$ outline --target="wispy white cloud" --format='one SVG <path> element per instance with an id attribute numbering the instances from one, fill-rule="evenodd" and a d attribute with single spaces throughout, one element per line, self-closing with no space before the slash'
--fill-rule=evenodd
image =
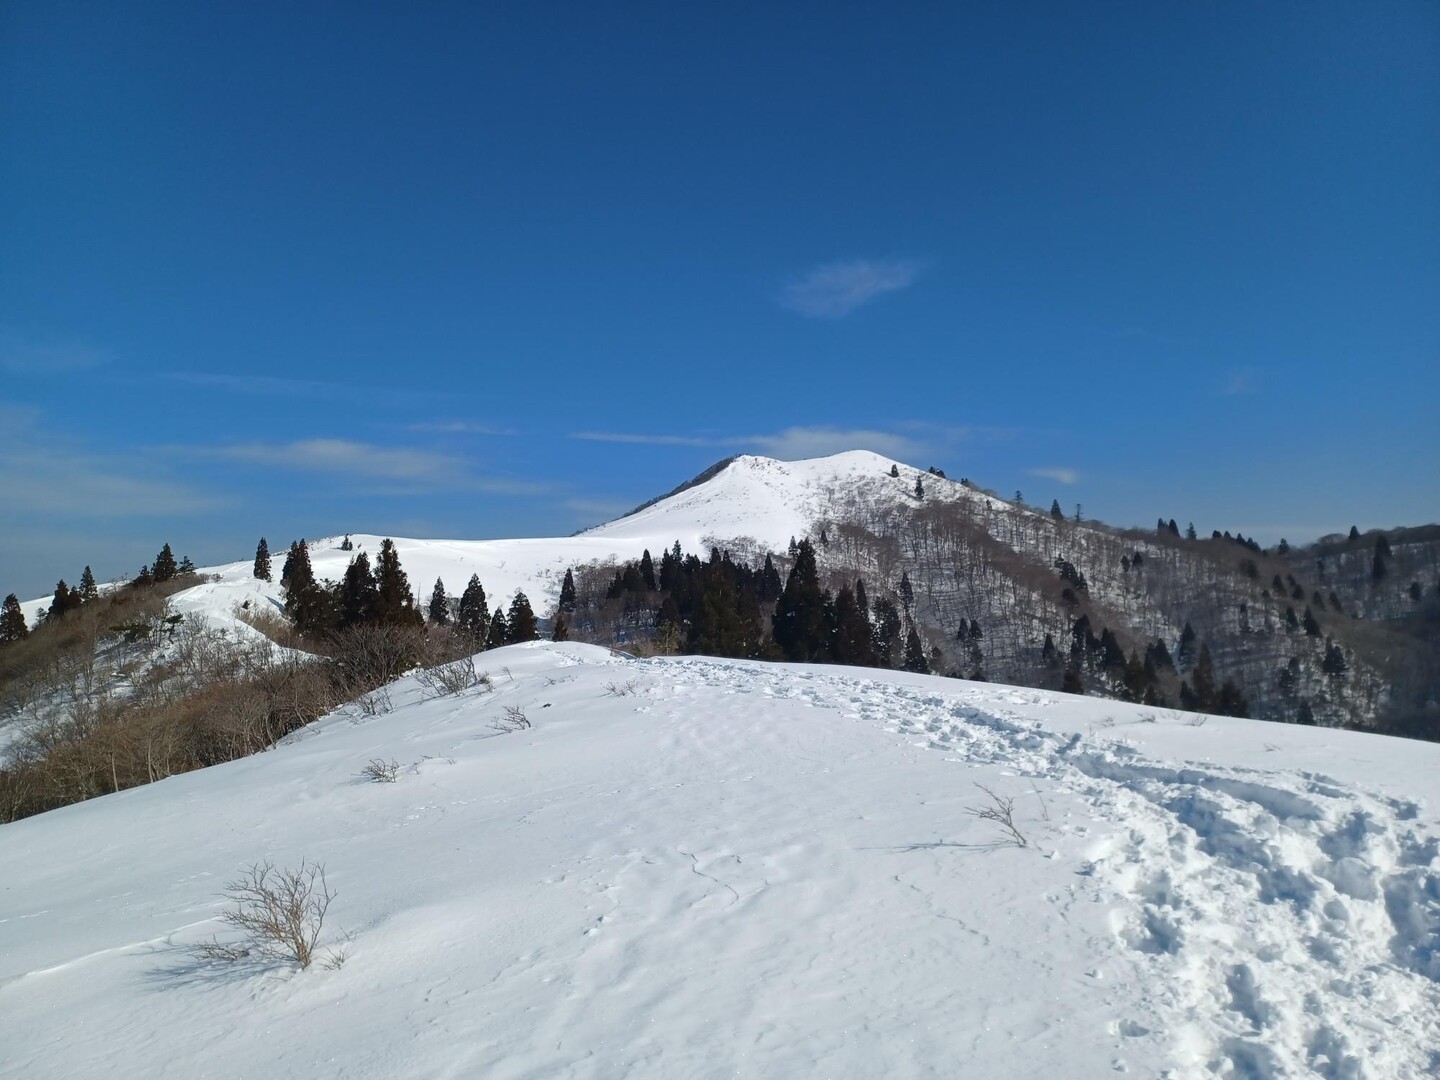
<path id="1" fill-rule="evenodd" d="M 1065 485 L 1072 485 L 1080 481 L 1080 473 L 1073 468 L 1061 467 L 1050 467 L 1048 468 L 1033 468 L 1028 471 L 1028 475 L 1052 480 Z"/>
<path id="2" fill-rule="evenodd" d="M 488 436 L 512 436 L 516 434 L 514 430 L 478 422 L 461 420 L 423 422 L 407 425 L 406 430 L 420 433 L 461 434 Z"/>
<path id="3" fill-rule="evenodd" d="M 617 500 L 578 498 L 564 500 L 563 506 L 574 513 L 594 521 L 608 521 L 618 517 L 633 509 L 633 502 L 628 503 Z"/>
<path id="4" fill-rule="evenodd" d="M 0 370 L 8 374 L 27 376 L 39 376 L 65 374 L 96 368 L 108 361 L 109 355 L 103 350 L 76 341 L 35 341 L 8 329 L 0 328 Z"/>
<path id="5" fill-rule="evenodd" d="M 296 379 L 288 377 L 181 371 L 168 373 L 168 378 L 187 385 L 222 389 L 230 392 L 256 395 L 329 399 L 350 397 L 364 390 L 352 384 L 319 380 Z"/>
<path id="6" fill-rule="evenodd" d="M 463 457 L 413 447 L 385 446 L 335 438 L 314 438 L 282 443 L 255 443 L 216 447 L 191 448 L 190 452 L 215 459 L 249 463 L 276 469 L 342 474 L 360 480 L 381 481 L 396 485 L 379 493 L 386 494 L 429 493 L 444 490 L 467 491 L 515 495 L 540 494 L 551 490 L 550 485 L 477 474 Z"/>
<path id="7" fill-rule="evenodd" d="M 780 305 L 807 317 L 835 319 L 844 317 L 863 305 L 882 295 L 909 287 L 920 277 L 927 265 L 922 261 L 914 259 L 856 259 L 822 264 L 788 281 L 779 294 Z"/>
<path id="8" fill-rule="evenodd" d="M 1013 429 L 937 425 L 923 422 L 908 422 L 897 425 L 902 431 L 893 431 L 876 428 L 850 428 L 827 425 L 798 425 L 771 433 L 728 435 L 689 435 L 584 431 L 570 434 L 571 439 L 637 445 L 709 447 L 739 451 L 746 450 L 785 460 L 825 456 L 850 450 L 863 449 L 908 462 L 929 462 L 964 442 L 1004 440 L 1018 433 Z"/>

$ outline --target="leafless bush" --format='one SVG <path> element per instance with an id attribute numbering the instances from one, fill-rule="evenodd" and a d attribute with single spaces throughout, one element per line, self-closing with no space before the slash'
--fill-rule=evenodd
<path id="1" fill-rule="evenodd" d="M 1206 723 L 1209 717 L 1205 714 L 1195 714 L 1187 720 L 1188 726 L 1195 727 L 1203 727 Z"/>
<path id="2" fill-rule="evenodd" d="M 496 730 L 507 733 L 529 728 L 531 725 L 523 710 L 518 706 L 511 705 L 504 707 L 504 713 L 502 717 L 492 722 L 490 726 Z"/>
<path id="3" fill-rule="evenodd" d="M 266 604 L 245 608 L 237 608 L 235 614 L 237 618 L 262 634 L 271 641 L 283 647 L 302 650 L 307 648 L 308 644 L 291 622 L 272 606 Z"/>
<path id="4" fill-rule="evenodd" d="M 394 681 L 424 658 L 428 647 L 423 627 L 393 624 L 361 624 L 332 634 L 327 643 L 334 662 L 337 682 L 347 696 L 361 694 Z"/>
<path id="5" fill-rule="evenodd" d="M 612 680 L 604 685 L 607 695 L 621 697 L 637 694 L 637 680 L 632 678 L 622 684 Z"/>
<path id="6" fill-rule="evenodd" d="M 373 758 L 360 771 L 360 775 L 371 782 L 384 783 L 393 783 L 397 781 L 398 771 L 400 767 L 398 761 L 392 760 L 387 762 L 379 758 Z"/>
<path id="7" fill-rule="evenodd" d="M 436 696 L 460 693 L 477 685 L 488 686 L 490 681 L 488 675 L 477 675 L 473 656 L 466 656 L 417 671 L 416 678 L 427 691 Z"/>
<path id="8" fill-rule="evenodd" d="M 242 876 L 226 884 L 223 896 L 235 907 L 221 916 L 222 921 L 245 935 L 240 943 L 222 943 L 214 938 L 196 948 L 203 959 L 233 961 L 254 955 L 271 961 L 293 961 L 303 969 L 311 964 L 328 908 L 335 895 L 326 882 L 324 864 L 302 862 L 298 869 L 277 870 L 271 862 L 252 864 Z"/>
<path id="9" fill-rule="evenodd" d="M 1005 841 L 1019 847 L 1028 846 L 1028 842 L 1013 821 L 1014 799 L 999 795 L 987 787 L 977 783 L 976 785 L 990 800 L 989 806 L 967 808 L 967 813 L 981 820 L 993 822 L 1000 826 L 1004 832 Z"/>
<path id="10" fill-rule="evenodd" d="M 355 703 L 364 717 L 373 717 L 389 713 L 393 707 L 388 686 L 382 686 L 361 694 L 355 698 Z"/>

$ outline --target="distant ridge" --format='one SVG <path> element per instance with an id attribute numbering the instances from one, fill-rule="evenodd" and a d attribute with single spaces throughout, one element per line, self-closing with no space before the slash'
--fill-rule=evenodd
<path id="1" fill-rule="evenodd" d="M 707 482 L 717 476 L 737 459 L 738 455 L 732 455 L 717 462 L 692 478 L 663 494 L 654 497 L 636 506 L 616 520 L 621 520 L 635 515 L 664 500 Z"/>

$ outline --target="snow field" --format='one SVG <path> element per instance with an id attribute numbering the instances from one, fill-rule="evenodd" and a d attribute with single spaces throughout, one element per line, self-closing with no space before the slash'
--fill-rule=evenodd
<path id="1" fill-rule="evenodd" d="M 349 705 L 264 754 L 21 821 L 0 830 L 0 1076 L 833 1077 L 1073 1076 L 1400 1077 L 1428 1075 L 1440 1040 L 1440 846 L 1434 799 L 1440 748 L 1365 735 L 1214 718 L 1197 728 L 1184 716 L 1036 691 L 880 672 L 689 658 L 635 662 L 590 646 L 535 644 L 480 655 L 495 690 L 428 699 L 414 678 L 393 687 L 394 712 L 367 718 Z M 339 970 L 203 962 L 192 946 L 219 933 L 223 883 L 258 859 L 291 866 L 321 859 L 336 893 L 321 945 L 348 953 Z M 976 782 L 1012 798 L 1029 847 L 1002 844 L 997 827 L 966 812 L 986 804 Z M 402 763 L 397 784 L 364 783 L 358 772 L 373 757 Z M 534 728 L 502 736 L 489 727 L 509 705 L 523 707 Z"/>

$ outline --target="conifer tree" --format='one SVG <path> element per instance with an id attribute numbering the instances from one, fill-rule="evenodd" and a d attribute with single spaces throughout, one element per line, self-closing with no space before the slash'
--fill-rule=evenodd
<path id="1" fill-rule="evenodd" d="M 757 589 L 758 600 L 764 604 L 778 599 L 783 589 L 780 577 L 774 565 L 771 555 L 767 552 L 764 565 L 760 574 Z"/>
<path id="2" fill-rule="evenodd" d="M 1180 670 L 1187 670 L 1194 659 L 1196 635 L 1188 620 L 1184 625 L 1175 655 L 1176 667 Z"/>
<path id="3" fill-rule="evenodd" d="M 1061 692 L 1077 695 L 1084 695 L 1085 691 L 1079 670 L 1074 666 L 1066 668 L 1062 679 Z"/>
<path id="4" fill-rule="evenodd" d="M 577 601 L 576 588 L 572 571 L 567 568 L 562 584 L 559 596 L 558 611 L 566 613 L 573 613 L 576 607 Z M 651 576 L 653 582 L 654 573 L 652 567 Z M 648 549 L 645 555 L 648 559 Z M 654 588 L 653 584 L 649 587 Z"/>
<path id="5" fill-rule="evenodd" d="M 899 478 L 900 474 L 899 472 L 898 465 L 892 464 L 890 472 L 890 476 L 893 478 Z"/>
<path id="6" fill-rule="evenodd" d="M 0 614 L 0 644 L 6 644 L 24 639 L 29 633 L 28 625 L 16 594 L 11 593 L 6 596 Z"/>
<path id="7" fill-rule="evenodd" d="M 656 571 L 648 547 L 643 553 L 640 563 L 639 570 L 640 577 L 647 591 L 656 591 L 657 587 Z"/>
<path id="8" fill-rule="evenodd" d="M 497 648 L 508 644 L 508 629 L 503 608 L 497 605 L 491 620 L 486 641 L 486 648 Z"/>
<path id="9" fill-rule="evenodd" d="M 1305 610 L 1302 622 L 1307 636 L 1315 637 L 1319 637 L 1321 633 L 1321 628 L 1310 607 L 1308 605 Z"/>
<path id="10" fill-rule="evenodd" d="M 1197 661 L 1191 677 L 1192 689 L 1195 701 L 1194 707 L 1196 711 L 1211 712 L 1218 701 L 1214 677 L 1213 665 L 1208 645 L 1202 642 Z"/>
<path id="11" fill-rule="evenodd" d="M 506 623 L 507 629 L 506 640 L 507 644 L 537 640 L 539 636 L 537 623 L 528 599 L 523 591 L 517 591 L 511 603 Z"/>
<path id="12" fill-rule="evenodd" d="M 281 585 L 288 595 L 297 590 L 304 590 L 315 583 L 306 542 L 303 538 L 298 541 L 292 542 L 282 569 Z"/>
<path id="13" fill-rule="evenodd" d="M 1308 700 L 1302 700 L 1297 711 L 1296 723 L 1301 725 L 1316 726 L 1316 721 L 1311 704 Z"/>
<path id="14" fill-rule="evenodd" d="M 253 571 L 253 576 L 257 579 L 271 581 L 271 559 L 266 538 L 260 537 L 257 547 Z"/>
<path id="15" fill-rule="evenodd" d="M 187 554 L 181 558 L 177 574 L 184 575 L 192 574 L 196 572 L 196 568 L 190 556 Z"/>
<path id="16" fill-rule="evenodd" d="M 378 619 L 379 593 L 377 582 L 366 553 L 361 552 L 349 562 L 341 584 L 339 597 L 340 613 L 340 627 L 345 628 L 369 623 Z"/>
<path id="17" fill-rule="evenodd" d="M 400 563 L 393 541 L 387 538 L 382 540 L 375 573 L 378 589 L 378 600 L 376 606 L 376 617 L 380 622 L 393 625 L 423 625 L 423 618 L 416 604 L 408 582 L 408 578 Z"/>
<path id="18" fill-rule="evenodd" d="M 1326 653 L 1322 663 L 1322 671 L 1333 680 L 1340 681 L 1345 679 L 1348 669 L 1348 664 L 1341 649 L 1331 640 L 1327 645 Z"/>
<path id="19" fill-rule="evenodd" d="M 834 603 L 834 636 L 831 648 L 832 658 L 836 663 L 857 666 L 875 666 L 875 657 L 868 619 L 859 605 L 856 593 L 847 586 L 840 588 Z"/>
<path id="20" fill-rule="evenodd" d="M 899 612 L 894 602 L 886 597 L 881 597 L 872 602 L 872 610 L 874 617 L 872 624 L 872 641 L 878 667 L 893 668 L 900 657 L 901 634 L 903 629 L 903 623 Z"/>
<path id="21" fill-rule="evenodd" d="M 83 570 L 78 591 L 81 604 L 87 604 L 99 599 L 99 593 L 97 584 L 90 566 L 86 565 Z"/>
<path id="22" fill-rule="evenodd" d="M 1064 514 L 1057 499 L 1053 499 L 1050 514 L 1053 519 L 1058 522 L 1064 520 Z"/>
<path id="23" fill-rule="evenodd" d="M 925 496 L 923 481 L 922 476 L 917 473 L 913 496 L 918 500 L 923 500 Z"/>
<path id="24" fill-rule="evenodd" d="M 151 586 L 155 584 L 155 580 L 149 563 L 141 566 L 138 576 L 131 582 L 132 587 L 139 588 L 143 588 Z"/>
<path id="25" fill-rule="evenodd" d="M 444 626 L 448 625 L 450 621 L 449 603 L 445 591 L 443 580 L 437 577 L 428 609 L 428 616 L 431 622 L 437 625 Z"/>
<path id="26" fill-rule="evenodd" d="M 1194 540 L 1198 537 L 1193 522 L 1188 524 L 1186 531 L 1186 539 L 1190 540 Z"/>
<path id="27" fill-rule="evenodd" d="M 569 628 L 567 619 L 563 611 L 557 611 L 552 623 L 552 631 L 551 640 L 555 642 L 564 642 L 569 640 Z"/>
<path id="28" fill-rule="evenodd" d="M 902 571 L 902 575 L 898 589 L 898 594 L 907 616 L 910 614 L 914 600 L 914 593 L 912 584 L 908 576 L 908 571 Z"/>
<path id="29" fill-rule="evenodd" d="M 490 629 L 490 615 L 484 590 L 476 574 L 472 575 L 460 599 L 457 622 L 458 629 L 465 634 L 478 646 L 484 646 Z"/>
<path id="30" fill-rule="evenodd" d="M 772 634 L 785 659 L 797 662 L 823 662 L 826 658 L 829 636 L 826 625 L 825 596 L 820 586 L 814 549 L 808 539 L 799 542 L 795 561 L 772 617 Z"/>
<path id="31" fill-rule="evenodd" d="M 155 583 L 163 583 L 174 578 L 179 570 L 170 545 L 165 543 L 156 558 L 152 568 L 152 576 Z"/>
<path id="32" fill-rule="evenodd" d="M 906 640 L 903 663 L 903 670 L 916 673 L 929 674 L 930 668 L 924 649 L 916 628 L 911 624 Z"/>
<path id="33" fill-rule="evenodd" d="M 57 584 L 47 616 L 48 620 L 57 621 L 81 605 L 77 592 L 69 588 L 62 578 Z"/>

